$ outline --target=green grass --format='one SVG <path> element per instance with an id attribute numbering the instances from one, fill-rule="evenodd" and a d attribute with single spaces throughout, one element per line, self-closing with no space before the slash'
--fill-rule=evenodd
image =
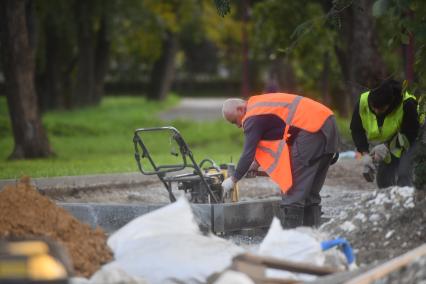
<path id="1" fill-rule="evenodd" d="M 221 120 L 205 123 L 186 121 L 163 122 L 157 117 L 158 113 L 176 104 L 178 100 L 177 96 L 172 96 L 165 102 L 161 103 L 147 101 L 143 98 L 133 97 L 106 97 L 99 107 L 86 108 L 72 111 L 54 111 L 46 113 L 43 117 L 43 122 L 47 130 L 51 145 L 57 156 L 47 159 L 19 160 L 11 161 L 6 159 L 13 149 L 13 140 L 7 111 L 5 98 L 0 96 L 0 178 L 17 178 L 23 175 L 28 175 L 34 177 L 45 177 L 79 175 L 106 173 L 131 172 L 138 171 L 134 157 L 134 151 L 132 139 L 134 129 L 142 127 L 152 127 L 170 125 L 178 129 L 192 150 L 197 162 L 208 156 L 219 163 L 229 162 L 231 156 L 235 162 L 239 156 L 241 150 L 243 139 L 241 131 Z M 152 152 L 156 159 L 161 163 L 170 163 L 174 157 L 170 153 L 170 142 L 167 138 L 163 141 L 154 141 Z"/>
<path id="2" fill-rule="evenodd" d="M 160 120 L 156 114 L 177 104 L 179 100 L 176 96 L 172 96 L 166 101 L 161 103 L 148 101 L 143 98 L 135 97 L 105 97 L 100 106 L 69 111 L 54 111 L 44 114 L 43 122 L 48 132 L 49 140 L 57 156 L 47 159 L 19 160 L 11 161 L 6 159 L 13 149 L 13 140 L 5 98 L 0 96 L 0 179 L 18 178 L 23 175 L 28 175 L 32 177 L 46 177 L 128 172 L 139 171 L 134 159 L 133 134 L 135 128 L 171 125 L 178 129 L 191 149 L 197 162 L 207 157 L 211 158 L 219 164 L 230 162 L 232 157 L 233 163 L 237 162 L 242 149 L 243 137 L 241 130 L 221 120 L 210 122 L 182 121 L 165 122 Z M 172 164 L 176 159 L 170 153 L 172 146 L 168 137 L 156 137 L 151 138 L 147 137 L 151 152 L 157 162 Z M 348 120 L 338 117 L 337 121 L 341 134 L 349 138 Z"/>
<path id="3" fill-rule="evenodd" d="M 339 131 L 339 133 L 343 139 L 343 140 L 347 141 L 351 141 L 351 134 L 349 126 L 350 124 L 350 118 L 345 118 L 341 116 L 336 114 L 336 118 L 337 124 Z"/>

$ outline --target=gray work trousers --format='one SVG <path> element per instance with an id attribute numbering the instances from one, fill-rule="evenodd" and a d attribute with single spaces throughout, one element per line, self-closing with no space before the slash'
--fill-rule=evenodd
<path id="1" fill-rule="evenodd" d="M 416 148 L 417 143 L 415 141 L 409 149 L 402 154 L 401 158 L 396 158 L 395 156 L 391 156 L 392 158 L 390 163 L 379 162 L 377 169 L 376 182 L 379 188 L 384 188 L 397 185 L 398 186 L 412 186 L 413 170 L 414 159 Z"/>
<path id="2" fill-rule="evenodd" d="M 293 184 L 287 193 L 282 195 L 282 205 L 286 206 L 290 205 L 295 206 L 305 207 L 313 205 L 319 205 L 321 202 L 320 192 L 324 183 L 333 155 L 337 150 L 338 140 L 338 135 L 336 123 L 334 117 L 327 120 L 322 129 L 325 131 L 319 131 L 315 133 L 311 133 L 304 131 L 300 131 L 290 147 L 290 159 L 292 171 Z"/>

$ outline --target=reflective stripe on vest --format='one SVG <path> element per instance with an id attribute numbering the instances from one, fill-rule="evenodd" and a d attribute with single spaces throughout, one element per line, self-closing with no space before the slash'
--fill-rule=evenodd
<path id="1" fill-rule="evenodd" d="M 295 95 L 282 93 L 275 93 L 251 97 L 248 101 L 247 106 L 246 113 L 242 120 L 243 126 L 246 119 L 252 116 L 268 114 L 272 114 L 277 116 L 283 120 L 286 124 L 282 138 L 278 140 L 261 140 L 257 146 L 255 157 L 257 161 L 265 171 L 280 187 L 282 192 L 286 193 L 292 187 L 292 176 L 289 147 L 286 142 L 290 126 L 294 126 L 311 132 L 315 132 L 319 130 L 325 121 L 333 113 L 329 109 L 321 104 L 310 99 Z M 298 111 L 303 104 L 303 111 Z"/>
<path id="2" fill-rule="evenodd" d="M 284 140 L 280 140 L 277 151 L 275 152 L 269 148 L 261 145 L 258 146 L 258 149 L 267 153 L 271 155 L 274 159 L 273 163 L 268 167 L 270 168 L 265 169 L 265 171 L 269 176 L 275 170 L 277 166 L 283 151 L 286 144 L 285 140 L 283 139 Z"/>

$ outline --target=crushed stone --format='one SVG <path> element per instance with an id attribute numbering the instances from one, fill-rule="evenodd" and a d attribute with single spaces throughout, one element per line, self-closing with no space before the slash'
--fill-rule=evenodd
<path id="1" fill-rule="evenodd" d="M 406 187 L 390 187 L 392 188 L 380 189 L 370 193 L 363 193 L 360 199 L 351 206 L 342 211 L 339 216 L 322 225 L 320 229 L 331 236 L 338 236 L 346 238 L 353 247 L 357 257 L 357 263 L 361 265 L 366 265 L 393 258 L 421 245 L 426 242 L 426 199 L 416 200 L 416 192 L 414 188 Z"/>

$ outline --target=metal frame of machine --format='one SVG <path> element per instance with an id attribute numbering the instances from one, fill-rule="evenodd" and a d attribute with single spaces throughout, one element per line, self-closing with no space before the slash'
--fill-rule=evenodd
<path id="1" fill-rule="evenodd" d="M 238 201 L 238 190 L 237 188 L 232 191 L 232 196 L 224 196 L 221 184 L 224 179 L 230 174 L 233 168 L 229 165 L 222 165 L 219 168 L 214 161 L 208 158 L 204 159 L 198 164 L 195 160 L 192 152 L 180 133 L 176 128 L 169 126 L 164 127 L 140 128 L 135 130 L 133 140 L 135 152 L 135 157 L 138 167 L 142 174 L 147 175 L 157 175 L 165 187 L 168 192 L 170 201 L 174 202 L 176 198 L 172 191 L 172 183 L 177 182 L 179 190 L 189 191 L 191 195 L 191 202 L 196 203 L 222 203 L 228 200 L 233 201 Z M 158 165 L 154 160 L 142 138 L 142 134 L 157 131 L 169 131 L 173 140 L 177 143 L 182 160 L 182 164 L 166 165 Z M 176 175 L 166 175 L 168 174 L 181 171 L 188 168 L 192 168 L 193 172 Z M 148 171 L 143 166 L 142 159 L 147 159 L 153 170 Z M 206 163 L 210 163 L 210 167 L 203 170 L 203 167 Z M 172 150 L 172 155 L 177 156 L 180 154 Z"/>

